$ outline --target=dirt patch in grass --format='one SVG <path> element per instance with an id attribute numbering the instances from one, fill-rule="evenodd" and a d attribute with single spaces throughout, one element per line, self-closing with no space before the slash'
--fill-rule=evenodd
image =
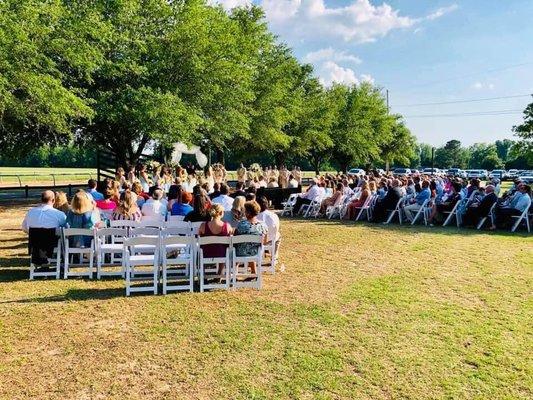
<path id="1" fill-rule="evenodd" d="M 264 290 L 124 297 L 123 281 L 51 280 L 28 281 L 25 235 L 18 231 L 27 203 L 0 207 L 0 398 L 79 399 L 257 399 L 526 398 L 533 396 L 532 319 L 533 238 L 525 235 L 490 234 L 439 228 L 380 226 L 323 221 L 282 220 L 281 260 L 286 272 L 264 277 Z"/>

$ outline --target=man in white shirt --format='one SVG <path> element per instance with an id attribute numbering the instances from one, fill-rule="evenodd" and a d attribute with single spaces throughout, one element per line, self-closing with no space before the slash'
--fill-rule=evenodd
<path id="1" fill-rule="evenodd" d="M 45 228 L 49 229 L 54 228 L 58 228 L 64 226 L 66 222 L 66 216 L 63 212 L 53 208 L 53 206 L 55 199 L 55 195 L 53 191 L 48 190 L 41 193 L 41 204 L 38 206 L 30 209 L 27 213 L 22 224 L 22 230 L 28 234 L 30 228 Z"/>
<path id="2" fill-rule="evenodd" d="M 161 216 L 165 217 L 167 212 L 167 203 L 162 201 L 163 195 L 163 191 L 160 189 L 155 189 L 153 192 L 152 197 L 145 202 L 142 206 L 141 211 L 143 216 L 150 217 L 157 217 L 157 218 Z"/>
<path id="3" fill-rule="evenodd" d="M 231 211 L 233 204 L 234 199 L 230 196 L 228 195 L 229 191 L 229 189 L 227 185 L 223 183 L 220 186 L 220 195 L 212 199 L 212 203 L 222 205 L 225 211 Z"/>
<path id="4" fill-rule="evenodd" d="M 257 217 L 258 220 L 264 222 L 267 226 L 268 229 L 267 234 L 267 242 L 277 242 L 280 237 L 279 229 L 280 225 L 280 221 L 278 215 L 272 211 L 268 210 L 268 201 L 266 197 L 262 196 L 257 199 L 258 204 L 259 203 L 261 210 Z"/>
<path id="5" fill-rule="evenodd" d="M 320 200 L 325 194 L 325 190 L 322 183 L 318 183 L 315 179 L 312 184 L 307 191 L 307 192 L 301 195 L 297 198 L 293 210 L 293 214 L 297 214 L 302 206 L 302 205 L 306 204 L 310 204 L 314 200 Z"/>

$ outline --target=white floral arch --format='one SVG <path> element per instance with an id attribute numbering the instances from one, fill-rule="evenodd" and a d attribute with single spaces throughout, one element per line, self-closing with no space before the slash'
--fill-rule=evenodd
<path id="1" fill-rule="evenodd" d="M 173 150 L 171 159 L 174 164 L 178 164 L 181 159 L 183 154 L 188 154 L 196 156 L 196 160 L 199 166 L 203 168 L 207 165 L 208 159 L 206 155 L 201 151 L 199 146 L 193 146 L 189 147 L 184 143 L 175 143 Z"/>

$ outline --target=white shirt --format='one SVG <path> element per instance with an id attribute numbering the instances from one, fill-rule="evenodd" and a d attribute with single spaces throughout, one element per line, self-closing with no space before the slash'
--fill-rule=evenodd
<path id="1" fill-rule="evenodd" d="M 24 219 L 22 225 L 22 230 L 25 232 L 29 232 L 29 228 L 57 228 L 65 225 L 66 221 L 66 215 L 61 211 L 55 209 L 50 205 L 40 205 L 29 210 Z"/>
<path id="2" fill-rule="evenodd" d="M 233 204 L 234 199 L 231 197 L 227 195 L 221 195 L 212 199 L 212 203 L 219 204 L 223 207 L 225 211 L 231 211 Z"/>
<path id="3" fill-rule="evenodd" d="M 325 192 L 324 188 L 322 188 L 315 184 L 310 188 L 308 192 L 305 193 L 302 197 L 312 201 L 320 198 L 323 197 L 323 196 Z"/>
<path id="4" fill-rule="evenodd" d="M 290 188 L 297 188 L 299 185 L 297 180 L 293 179 L 289 181 L 288 186 Z"/>
<path id="5" fill-rule="evenodd" d="M 258 214 L 257 219 L 265 223 L 268 229 L 267 234 L 267 240 L 270 242 L 273 238 L 275 241 L 279 240 L 280 234 L 279 232 L 280 222 L 279 218 L 277 214 L 268 210 L 266 210 Z"/>
<path id="6" fill-rule="evenodd" d="M 143 216 L 152 217 L 159 217 L 160 215 L 165 216 L 167 212 L 167 208 L 165 204 L 159 200 L 149 199 L 142 206 L 141 211 Z"/>

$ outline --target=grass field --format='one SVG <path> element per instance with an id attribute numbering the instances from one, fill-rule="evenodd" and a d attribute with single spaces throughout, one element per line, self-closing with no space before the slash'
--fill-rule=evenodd
<path id="1" fill-rule="evenodd" d="M 522 399 L 533 397 L 533 304 L 531 294 L 533 271 L 533 237 L 520 234 L 494 234 L 454 229 L 343 224 L 339 222 L 282 220 L 281 260 L 287 271 L 266 277 L 263 290 L 124 297 L 124 284 L 119 280 L 27 281 L 24 235 L 18 230 L 25 208 L 1 207 L 0 211 L 0 398 L 13 399 L 422 399 Z"/>
<path id="2" fill-rule="evenodd" d="M 57 184 L 64 183 L 81 183 L 85 182 L 90 178 L 96 178 L 96 169 L 90 168 L 45 168 L 23 167 L 0 167 L 0 186 L 39 185 L 53 185 L 54 179 L 52 174 L 55 174 L 55 179 Z"/>

